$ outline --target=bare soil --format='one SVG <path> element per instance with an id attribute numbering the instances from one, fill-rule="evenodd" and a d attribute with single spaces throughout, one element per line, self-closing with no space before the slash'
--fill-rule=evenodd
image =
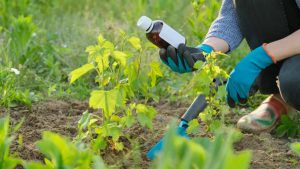
<path id="1" fill-rule="evenodd" d="M 43 131 L 52 131 L 71 138 L 75 136 L 77 132 L 77 123 L 82 113 L 89 108 L 87 102 L 50 100 L 46 102 L 35 104 L 31 108 L 19 106 L 21 107 L 12 108 L 9 112 L 7 109 L 0 109 L 0 118 L 10 113 L 11 121 L 13 126 L 23 118 L 25 118 L 24 123 L 18 132 L 23 138 L 23 145 L 19 145 L 15 141 L 12 146 L 11 151 L 18 154 L 22 159 L 29 160 L 43 160 L 43 155 L 39 153 L 35 146 L 35 142 L 40 139 Z M 158 112 L 154 122 L 154 127 L 153 131 L 147 129 L 136 125 L 126 131 L 127 135 L 137 144 L 126 145 L 127 149 L 123 152 L 117 152 L 110 150 L 104 151 L 102 155 L 105 161 L 116 166 L 122 166 L 121 168 L 149 168 L 149 161 L 145 158 L 145 154 L 149 148 L 153 146 L 162 136 L 167 124 L 173 119 L 178 119 L 188 106 L 189 105 L 172 105 L 165 102 L 155 106 Z M 254 134 L 245 134 L 242 140 L 235 144 L 235 149 L 238 151 L 246 149 L 249 149 L 253 151 L 253 156 L 250 169 L 281 169 L 300 168 L 299 158 L 294 155 L 289 148 L 290 141 L 286 138 L 276 138 L 273 134 L 263 133 L 258 135 Z M 230 119 L 227 123 L 234 124 L 239 117 L 234 114 L 229 114 Z M 129 142 L 130 141 L 124 138 L 124 143 Z M 132 151 L 129 149 L 139 150 L 141 151 Z"/>

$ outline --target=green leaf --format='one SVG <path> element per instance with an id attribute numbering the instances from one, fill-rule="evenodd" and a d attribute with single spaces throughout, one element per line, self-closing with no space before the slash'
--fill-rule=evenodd
<path id="1" fill-rule="evenodd" d="M 89 100 L 89 106 L 95 109 L 103 109 L 104 111 L 105 112 L 109 114 L 113 113 L 115 111 L 116 103 L 117 91 L 115 90 L 108 91 L 100 90 L 94 90 L 96 91 L 92 91 L 91 96 Z M 109 117 L 108 115 L 107 117 Z"/>
<path id="2" fill-rule="evenodd" d="M 236 155 L 234 154 L 228 155 L 225 161 L 224 169 L 248 169 L 251 159 L 251 155 L 252 157 L 251 151 L 243 151 Z"/>
<path id="3" fill-rule="evenodd" d="M 293 151 L 300 157 L 300 142 L 295 142 L 297 143 L 292 143 L 290 146 Z"/>
<path id="4" fill-rule="evenodd" d="M 118 29 L 119 32 L 121 37 L 123 38 L 127 35 L 126 34 L 124 30 L 120 28 L 121 29 Z"/>
<path id="5" fill-rule="evenodd" d="M 109 63 L 110 63 L 109 61 L 110 51 L 106 50 L 105 49 L 101 55 L 97 55 L 95 59 L 95 60 L 97 64 L 97 68 L 100 74 L 101 73 L 102 73 L 109 68 Z"/>
<path id="6" fill-rule="evenodd" d="M 128 127 L 130 127 L 136 122 L 134 117 L 132 115 L 128 115 L 126 116 L 121 118 L 122 123 L 123 123 Z"/>
<path id="7" fill-rule="evenodd" d="M 26 162 L 24 166 L 25 169 L 54 169 L 50 167 L 48 167 L 48 166 L 43 164 L 39 162 Z"/>
<path id="8" fill-rule="evenodd" d="M 102 150 L 106 148 L 107 147 L 107 143 L 105 139 L 105 138 L 100 135 L 99 134 L 97 138 L 93 140 L 92 145 L 93 149 L 96 150 Z"/>
<path id="9" fill-rule="evenodd" d="M 42 139 L 43 140 L 38 141 L 37 144 L 38 149 L 45 155 L 49 158 L 52 159 L 61 158 L 62 156 L 66 156 L 71 153 L 73 153 L 70 151 L 74 150 L 75 153 L 74 147 L 71 148 L 67 140 L 66 140 L 59 135 L 54 133 L 48 132 L 43 132 Z"/>
<path id="10" fill-rule="evenodd" d="M 161 153 L 154 162 L 154 168 L 178 168 L 183 169 L 187 168 L 208 169 L 248 169 L 251 159 L 251 152 L 247 150 L 246 151 L 242 151 L 237 154 L 234 153 L 233 144 L 235 140 L 239 137 L 240 133 L 233 129 L 227 128 L 217 131 L 215 136 L 213 139 L 207 138 L 201 138 L 196 142 L 190 139 L 186 139 L 178 136 L 176 128 L 173 124 L 165 137 L 165 147 Z"/>
<path id="11" fill-rule="evenodd" d="M 155 109 L 153 107 L 144 105 L 145 104 L 138 104 L 136 107 L 137 116 L 138 120 L 142 126 L 146 126 L 151 129 L 153 128 L 152 121 L 155 116 L 157 113 Z"/>
<path id="12" fill-rule="evenodd" d="M 134 36 L 128 39 L 129 42 L 132 46 L 134 48 L 137 50 L 141 50 L 142 49 L 140 39 L 137 37 Z"/>
<path id="13" fill-rule="evenodd" d="M 194 68 L 200 70 L 203 66 L 204 62 L 200 61 L 198 61 L 194 64 Z"/>
<path id="14" fill-rule="evenodd" d="M 29 16 L 25 17 L 21 15 L 20 16 L 14 19 L 10 26 L 11 28 L 9 32 L 11 34 L 9 35 L 10 39 L 8 42 L 8 47 L 9 45 L 8 52 L 8 56 L 9 54 L 11 60 L 14 65 L 24 64 L 27 58 L 23 59 L 22 58 L 24 55 L 26 58 L 26 54 L 29 50 L 30 42 L 32 38 L 32 36 L 36 29 L 36 26 L 32 20 L 32 17 Z"/>
<path id="15" fill-rule="evenodd" d="M 42 135 L 42 139 L 37 142 L 37 146 L 40 152 L 46 156 L 45 163 L 48 167 L 55 168 L 90 168 L 92 161 L 93 155 L 89 149 L 85 148 L 84 144 L 75 144 L 71 142 L 66 138 L 54 133 L 45 131 Z"/>
<path id="16" fill-rule="evenodd" d="M 128 56 L 126 53 L 119 51 L 114 51 L 113 53 L 113 57 L 123 66 L 127 65 L 126 64 L 126 63 Z"/>
<path id="17" fill-rule="evenodd" d="M 148 74 L 151 78 L 151 86 L 155 86 L 156 85 L 156 81 L 157 77 L 162 77 L 163 75 L 160 68 L 160 64 L 161 63 L 154 61 L 150 63 L 151 70 L 149 74 Z"/>
<path id="18" fill-rule="evenodd" d="M 138 64 L 135 62 L 131 63 L 128 64 L 130 65 L 127 65 L 124 71 L 124 73 L 128 78 L 128 80 L 131 85 L 130 87 L 132 87 L 132 83 L 135 82 L 136 78 L 137 80 L 138 74 Z"/>
<path id="19" fill-rule="evenodd" d="M 193 119 L 195 120 L 190 121 L 188 126 L 189 126 L 187 129 L 187 133 L 190 134 L 194 133 L 194 134 L 198 132 L 199 132 L 200 125 L 199 124 L 198 119 Z"/>
<path id="20" fill-rule="evenodd" d="M 45 165 L 49 168 L 53 169 L 56 167 L 54 165 L 49 159 L 45 158 L 44 161 Z"/>
<path id="21" fill-rule="evenodd" d="M 1 118 L 0 121 L 0 139 L 1 137 L 0 141 L 4 141 L 4 140 L 8 135 L 9 129 L 8 131 L 9 127 L 9 118 L 8 116 L 4 118 Z"/>
<path id="22" fill-rule="evenodd" d="M 107 168 L 104 163 L 102 159 L 98 156 L 94 156 L 93 159 L 93 168 L 96 169 L 106 169 Z"/>
<path id="23" fill-rule="evenodd" d="M 102 90 L 98 90 L 92 91 L 91 96 L 89 100 L 89 106 L 95 109 L 103 109 L 105 117 L 108 119 L 116 110 L 116 107 L 123 106 L 125 103 L 125 97 L 126 99 L 125 93 L 121 92 L 123 91 L 118 89 L 115 89 L 107 91 Z"/>
<path id="24" fill-rule="evenodd" d="M 114 147 L 117 151 L 120 151 L 124 149 L 124 147 L 123 143 L 119 142 L 115 142 Z"/>
<path id="25" fill-rule="evenodd" d="M 159 48 L 152 43 L 148 41 L 147 41 L 144 46 L 145 46 L 146 49 L 156 49 Z"/>
<path id="26" fill-rule="evenodd" d="M 91 120 L 90 118 L 89 125 L 90 126 L 94 124 L 98 121 L 100 120 L 93 118 Z"/>
<path id="27" fill-rule="evenodd" d="M 97 38 L 98 42 L 99 45 L 103 44 L 106 40 L 103 36 L 102 34 L 99 34 Z"/>
<path id="28" fill-rule="evenodd" d="M 287 115 L 283 115 L 281 118 L 281 121 L 282 123 L 287 125 L 293 123 L 293 122 Z"/>
<path id="29" fill-rule="evenodd" d="M 82 131 L 82 129 L 86 129 L 88 126 L 91 118 L 91 114 L 87 111 L 85 111 L 78 122 L 78 126 Z"/>
<path id="30" fill-rule="evenodd" d="M 17 165 L 22 163 L 22 160 L 15 158 L 13 158 L 15 157 L 10 155 L 10 146 L 14 138 L 13 136 L 9 136 L 9 127 L 10 129 L 9 123 L 10 119 L 8 115 L 7 117 L 3 118 L 0 118 L 0 168 L 15 168 Z"/>
<path id="31" fill-rule="evenodd" d="M 278 137 L 282 137 L 287 133 L 287 129 L 285 125 L 279 125 L 276 129 L 276 134 Z"/>
<path id="32" fill-rule="evenodd" d="M 121 120 L 121 118 L 120 117 L 116 115 L 112 115 L 110 120 L 113 122 L 120 122 Z"/>
<path id="33" fill-rule="evenodd" d="M 89 61 L 87 62 L 91 62 L 92 60 L 93 59 L 100 54 L 101 48 L 100 46 L 96 45 L 90 45 L 92 46 L 88 46 L 85 51 L 89 54 Z"/>
<path id="34" fill-rule="evenodd" d="M 189 141 L 186 139 L 178 137 L 177 138 L 175 137 L 174 143 L 175 141 L 175 146 L 178 146 L 179 148 L 176 152 L 179 156 L 178 160 L 182 160 L 178 163 L 179 167 L 177 168 L 183 168 L 181 169 L 190 168 L 195 168 L 196 166 L 200 169 L 203 165 L 205 160 L 205 152 L 203 148 L 194 142 Z"/>
<path id="35" fill-rule="evenodd" d="M 205 150 L 202 146 L 191 140 L 189 140 L 185 138 L 179 137 L 177 134 L 177 128 L 173 123 L 170 128 L 165 137 L 164 144 L 165 146 L 163 150 L 153 163 L 155 165 L 151 168 L 169 168 L 190 169 L 188 168 L 202 169 L 206 160 L 206 154 Z"/>
<path id="36" fill-rule="evenodd" d="M 122 134 L 122 129 L 120 127 L 122 126 L 119 126 L 115 123 L 110 123 L 109 125 L 105 127 L 107 131 L 107 135 L 112 137 L 112 140 L 115 142 L 117 142 L 119 138 Z"/>
<path id="37" fill-rule="evenodd" d="M 74 82 L 83 75 L 90 71 L 90 70 L 94 69 L 94 65 L 92 64 L 86 64 L 77 69 L 73 70 L 70 74 L 70 84 L 72 84 Z"/>
<path id="38" fill-rule="evenodd" d="M 113 49 L 114 51 L 114 44 L 112 42 L 106 41 L 102 44 L 102 46 L 101 47 L 105 49 L 108 49 L 112 51 Z"/>
<path id="39" fill-rule="evenodd" d="M 293 127 L 295 128 L 290 128 L 287 133 L 288 136 L 293 138 L 297 135 L 298 131 L 297 127 Z"/>
<path id="40" fill-rule="evenodd" d="M 276 129 L 276 132 L 277 136 L 282 137 L 286 135 L 290 137 L 294 137 L 298 134 L 300 129 L 299 130 L 299 125 L 293 120 L 286 115 L 283 115 L 281 118 L 281 120 L 279 125 Z"/>
<path id="41" fill-rule="evenodd" d="M 213 122 L 209 124 L 209 131 L 216 131 L 217 129 L 221 127 L 222 122 L 219 120 L 214 120 Z"/>

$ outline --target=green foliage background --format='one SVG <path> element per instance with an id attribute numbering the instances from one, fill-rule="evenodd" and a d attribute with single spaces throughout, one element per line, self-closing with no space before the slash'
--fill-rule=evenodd
<path id="1" fill-rule="evenodd" d="M 139 0 L 135 1 L 125 0 L 116 0 L 112 1 L 98 0 L 14 0 L 0 0 L 0 57 L 1 69 L 9 68 L 13 67 L 21 70 L 20 80 L 22 84 L 16 86 L 17 90 L 25 91 L 27 90 L 32 93 L 28 100 L 32 101 L 32 98 L 44 98 L 43 95 L 65 98 L 71 95 L 78 99 L 85 99 L 89 94 L 92 83 L 84 83 L 92 78 L 82 79 L 70 88 L 67 84 L 69 72 L 85 63 L 87 58 L 86 47 L 95 43 L 99 34 L 102 34 L 111 41 L 118 42 L 118 37 L 119 29 L 123 29 L 127 34 L 138 36 L 145 42 L 146 40 L 144 33 L 137 28 L 136 22 L 141 15 L 146 15 L 154 19 L 162 19 L 185 36 L 190 46 L 195 46 L 201 43 L 211 23 L 217 15 L 220 5 L 220 0 L 205 1 L 201 0 Z M 176 93 L 180 88 L 190 77 L 188 74 L 179 76 L 165 68 L 167 75 L 173 81 L 168 84 Z M 151 50 L 142 56 L 150 60 L 158 60 L 158 50 Z M 231 69 L 238 59 L 228 59 L 225 64 L 227 71 Z M 237 58 L 248 50 L 237 50 L 232 56 Z M 20 100 L 11 98 L 11 102 L 17 102 Z M 244 44 L 242 49 L 245 49 Z"/>

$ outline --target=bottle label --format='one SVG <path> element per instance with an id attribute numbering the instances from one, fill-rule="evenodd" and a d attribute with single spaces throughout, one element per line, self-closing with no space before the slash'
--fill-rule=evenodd
<path id="1" fill-rule="evenodd" d="M 171 45 L 176 48 L 181 44 L 185 44 L 186 41 L 184 36 L 183 36 L 176 31 L 168 25 L 167 24 L 163 22 L 163 26 L 161 31 L 159 35 L 160 37 Z"/>

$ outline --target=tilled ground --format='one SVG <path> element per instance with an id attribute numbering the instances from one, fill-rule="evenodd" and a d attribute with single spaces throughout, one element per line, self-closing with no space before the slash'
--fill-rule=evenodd
<path id="1" fill-rule="evenodd" d="M 35 105 L 31 108 L 23 107 L 18 107 L 14 108 L 9 111 L 5 109 L 0 109 L 0 117 L 10 114 L 12 125 L 15 124 L 23 118 L 25 118 L 24 124 L 23 124 L 18 133 L 22 135 L 23 139 L 23 145 L 18 145 L 16 141 L 13 143 L 11 151 L 17 152 L 22 159 L 29 160 L 43 160 L 44 157 L 38 151 L 35 146 L 35 142 L 40 139 L 43 131 L 52 131 L 71 138 L 75 136 L 77 132 L 77 123 L 82 113 L 89 108 L 87 102 L 67 101 L 63 101 L 51 100 L 46 102 L 40 103 Z M 177 119 L 184 112 L 188 105 L 171 105 L 168 103 L 162 103 L 158 105 L 154 105 L 158 112 L 156 117 L 153 132 L 147 129 L 136 125 L 125 131 L 137 143 L 133 145 L 125 152 L 115 152 L 111 150 L 104 151 L 102 155 L 105 161 L 116 166 L 123 166 L 120 168 L 148 168 L 149 164 L 145 157 L 145 154 L 149 148 L 155 144 L 163 135 L 166 125 L 173 119 Z M 239 142 L 235 144 L 235 149 L 238 151 L 245 149 L 249 149 L 253 151 L 253 156 L 251 164 L 251 169 L 279 169 L 300 168 L 299 158 L 292 153 L 289 148 L 289 139 L 280 139 L 267 133 L 257 135 L 253 134 L 245 134 L 243 139 Z M 234 114 L 229 114 L 230 118 L 230 123 L 234 124 L 238 118 L 238 116 Z M 139 150 L 141 151 L 133 151 L 129 149 Z"/>

